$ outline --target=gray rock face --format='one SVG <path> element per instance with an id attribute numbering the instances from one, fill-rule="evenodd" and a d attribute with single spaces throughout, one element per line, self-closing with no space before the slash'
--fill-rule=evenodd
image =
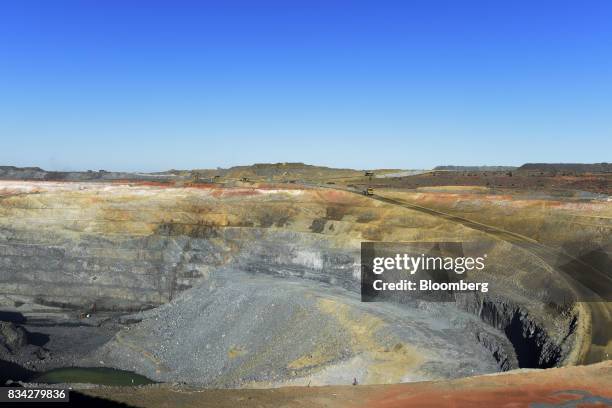
<path id="1" fill-rule="evenodd" d="M 28 344 L 27 339 L 27 334 L 23 328 L 17 326 L 11 322 L 6 322 L 0 321 L 0 350 L 12 354 L 17 352 Z"/>
<path id="2" fill-rule="evenodd" d="M 73 240 L 47 232 L 18 231 L 5 228 L 0 231 L 0 279 L 3 293 L 17 294 L 29 297 L 32 302 L 74 308 L 88 308 L 95 304 L 97 310 L 136 310 L 149 308 L 167 302 L 202 279 L 206 279 L 221 265 L 234 262 L 246 271 L 312 279 L 328 283 L 338 282 L 341 286 L 357 290 L 358 282 L 353 274 L 356 264 L 357 248 L 349 252 L 334 248 L 328 239 L 304 234 L 252 228 L 246 231 L 241 229 L 218 230 L 212 238 L 165 235 L 125 238 L 120 240 L 82 234 Z"/>
<path id="3" fill-rule="evenodd" d="M 73 308 L 91 308 L 93 304 L 99 310 L 116 310 L 133 311 L 146 309 L 166 303 L 178 297 L 182 292 L 207 281 L 214 282 L 223 267 L 258 275 L 289 279 L 304 279 L 359 293 L 359 251 L 356 244 L 339 247 L 334 240 L 323 235 L 264 228 L 227 228 L 210 230 L 195 237 L 166 230 L 157 235 L 116 240 L 107 237 L 80 235 L 78 240 L 68 240 L 49 233 L 30 234 L 26 232 L 3 229 L 0 234 L 4 239 L 0 247 L 0 277 L 5 291 L 27 296 L 34 302 Z M 507 299 L 468 298 L 464 297 L 456 299 L 457 307 L 472 314 L 499 331 L 495 333 L 472 324 L 473 339 L 495 358 L 498 369 L 505 370 L 513 368 L 555 366 L 571 348 L 571 328 L 565 325 L 553 338 L 524 310 Z"/>

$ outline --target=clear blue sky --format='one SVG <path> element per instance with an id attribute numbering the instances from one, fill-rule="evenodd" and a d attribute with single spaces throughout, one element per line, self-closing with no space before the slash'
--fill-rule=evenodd
<path id="1" fill-rule="evenodd" d="M 612 162 L 612 1 L 488 1 L 453 0 L 355 1 L 165 1 L 37 1 L 0 1 L 0 164 L 39 166 L 52 169 L 160 170 L 172 168 L 200 168 L 264 162 L 295 161 L 342 167 L 424 168 L 440 164 L 519 164 L 532 161 L 559 162 Z"/>

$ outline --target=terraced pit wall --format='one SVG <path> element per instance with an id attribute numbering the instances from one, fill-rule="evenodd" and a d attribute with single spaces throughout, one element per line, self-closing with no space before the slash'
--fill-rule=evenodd
<path id="1" fill-rule="evenodd" d="M 28 183 L 4 182 L 0 204 L 0 299 L 3 304 L 37 303 L 55 305 L 85 311 L 92 309 L 135 310 L 150 308 L 167 302 L 194 285 L 214 278 L 220 267 L 230 267 L 248 272 L 308 279 L 358 292 L 359 288 L 359 245 L 362 240 L 400 241 L 463 241 L 489 239 L 481 233 L 457 224 L 339 191 L 304 189 L 231 188 L 167 188 L 87 183 Z M 457 306 L 476 315 L 506 336 L 512 343 L 514 350 L 484 332 L 475 332 L 475 338 L 496 357 L 501 369 L 524 367 L 548 367 L 572 362 L 574 350 L 581 339 L 581 312 L 572 305 L 553 310 L 545 302 L 547 288 L 553 283 L 563 289 L 563 284 L 541 260 L 507 243 L 498 241 L 491 248 L 490 259 L 496 259 L 485 276 L 496 289 L 485 296 L 470 294 L 455 297 Z"/>

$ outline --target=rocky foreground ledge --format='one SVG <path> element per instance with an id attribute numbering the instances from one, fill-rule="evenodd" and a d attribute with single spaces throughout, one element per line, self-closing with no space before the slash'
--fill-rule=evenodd
<path id="1" fill-rule="evenodd" d="M 334 408 L 351 407 L 385 408 L 390 407 L 479 407 L 532 407 L 536 408 L 553 407 L 603 407 L 612 405 L 612 360 L 588 366 L 567 367 L 543 370 L 517 370 L 502 374 L 471 377 L 449 381 L 408 383 L 393 385 L 306 387 L 287 387 L 275 389 L 262 389 L 220 390 L 193 388 L 171 385 L 114 388 L 102 387 L 80 390 L 87 397 L 101 398 L 135 407 L 147 407 L 151 408 L 172 406 L 193 407 L 213 407 L 218 408 L 242 406 L 273 407 L 330 407 Z"/>

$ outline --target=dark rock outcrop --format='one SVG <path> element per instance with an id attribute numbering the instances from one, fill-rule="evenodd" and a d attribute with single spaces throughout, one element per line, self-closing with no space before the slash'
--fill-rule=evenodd
<path id="1" fill-rule="evenodd" d="M 12 354 L 17 352 L 28 344 L 27 339 L 27 334 L 25 330 L 11 322 L 2 322 L 0 324 L 0 354 L 8 353 Z"/>

